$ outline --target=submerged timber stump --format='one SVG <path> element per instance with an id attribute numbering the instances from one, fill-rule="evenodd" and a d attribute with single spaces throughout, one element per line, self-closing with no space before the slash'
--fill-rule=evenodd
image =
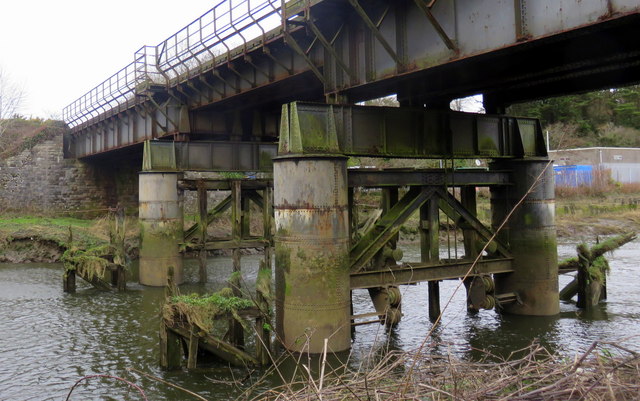
<path id="1" fill-rule="evenodd" d="M 612 251 L 637 238 L 635 233 L 628 233 L 610 238 L 589 248 L 584 244 L 580 244 L 577 248 L 578 257 L 566 259 L 560 263 L 558 267 L 560 271 L 577 271 L 577 277 L 567 284 L 560 292 L 560 299 L 567 301 L 572 299 L 577 293 L 577 307 L 587 309 L 598 304 L 601 300 L 606 299 L 606 274 L 609 270 L 608 261 L 605 259 L 604 254 Z"/>

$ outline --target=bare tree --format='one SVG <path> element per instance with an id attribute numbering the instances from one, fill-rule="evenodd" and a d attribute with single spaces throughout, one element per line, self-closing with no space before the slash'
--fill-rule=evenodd
<path id="1" fill-rule="evenodd" d="M 0 68 L 0 137 L 2 137 L 6 130 L 11 120 L 18 111 L 25 97 L 24 89 L 12 82 L 7 74 Z"/>

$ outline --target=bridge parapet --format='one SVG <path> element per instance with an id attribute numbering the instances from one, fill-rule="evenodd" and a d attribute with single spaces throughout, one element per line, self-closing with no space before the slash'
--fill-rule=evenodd
<path id="1" fill-rule="evenodd" d="M 282 0 L 227 0 L 218 2 L 214 7 L 174 34 L 155 46 L 143 46 L 134 54 L 134 61 L 117 72 L 63 109 L 63 118 L 71 128 L 86 126 L 92 119 L 106 113 L 113 115 L 146 101 L 144 95 L 160 88 L 165 88 L 198 75 L 213 68 L 218 64 L 229 62 L 232 53 L 239 49 L 248 50 L 253 39 L 261 38 L 264 43 L 270 31 L 282 23 L 280 11 Z"/>

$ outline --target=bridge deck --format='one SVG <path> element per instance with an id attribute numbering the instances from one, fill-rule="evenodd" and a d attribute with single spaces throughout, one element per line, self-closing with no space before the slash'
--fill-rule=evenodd
<path id="1" fill-rule="evenodd" d="M 83 157 L 122 148 L 167 135 L 225 135 L 239 139 L 277 136 L 279 105 L 294 100 L 331 100 L 349 103 L 396 93 L 403 104 L 443 108 L 450 99 L 482 92 L 488 105 L 499 106 L 534 98 L 638 82 L 637 68 L 640 63 L 640 45 L 636 39 L 640 28 L 640 0 L 578 2 L 569 0 L 462 1 L 415 1 L 301 0 L 285 2 L 278 0 L 224 0 L 190 24 L 156 46 L 144 46 L 135 54 L 134 61 L 64 109 L 63 116 L 74 132 L 65 145 L 70 157 Z M 241 122 L 247 118 L 257 120 L 250 128 Z M 235 115 L 247 110 L 248 117 Z"/>

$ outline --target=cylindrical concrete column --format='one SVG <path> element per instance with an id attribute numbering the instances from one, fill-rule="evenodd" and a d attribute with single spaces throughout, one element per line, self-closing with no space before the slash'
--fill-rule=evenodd
<path id="1" fill-rule="evenodd" d="M 328 338 L 329 350 L 336 352 L 349 349 L 351 343 L 350 328 L 349 241 L 348 199 L 346 165 L 347 157 L 337 156 L 280 156 L 274 160 L 274 187 L 276 283 L 276 327 L 286 349 L 320 354 L 323 350 L 324 339 Z"/>
<path id="2" fill-rule="evenodd" d="M 503 221 L 506 215 L 515 207 L 515 211 L 497 237 L 509 245 L 513 258 L 514 273 L 495 275 L 496 294 L 516 292 L 522 302 L 505 305 L 504 312 L 513 314 L 543 316 L 559 314 L 559 300 L 554 185 L 553 167 L 547 159 L 521 159 L 494 162 L 491 169 L 511 170 L 513 186 L 493 187 L 491 191 L 492 225 L 495 230 Z M 520 205 L 516 205 L 533 184 L 533 189 Z M 535 182 L 539 175 L 539 181 Z"/>
<path id="3" fill-rule="evenodd" d="M 163 286 L 167 284 L 169 267 L 173 269 L 174 279 L 175 284 L 181 284 L 183 280 L 183 265 L 182 256 L 179 251 L 179 245 L 183 240 L 183 202 L 177 187 L 178 173 L 141 172 L 139 176 L 139 215 L 141 240 L 140 249 L 140 261 L 139 282 L 144 285 L 153 286 Z"/>

